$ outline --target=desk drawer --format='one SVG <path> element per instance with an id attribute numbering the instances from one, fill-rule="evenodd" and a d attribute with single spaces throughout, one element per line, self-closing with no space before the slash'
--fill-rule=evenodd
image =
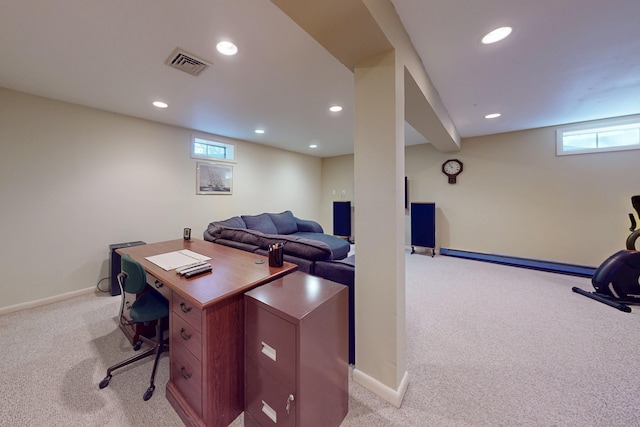
<path id="1" fill-rule="evenodd" d="M 250 358 L 285 385 L 293 389 L 295 385 L 296 353 L 296 326 L 289 322 L 259 307 L 257 303 L 249 298 L 246 305 L 246 357 Z"/>
<path id="2" fill-rule="evenodd" d="M 183 296 L 176 292 L 173 296 L 172 306 L 173 311 L 178 314 L 186 321 L 194 327 L 195 327 L 197 331 L 201 332 L 201 324 L 202 312 L 194 304 L 183 297 Z"/>
<path id="3" fill-rule="evenodd" d="M 151 287 L 157 291 L 169 301 L 171 301 L 171 289 L 165 285 L 159 280 L 153 276 L 147 273 L 147 284 Z"/>
<path id="4" fill-rule="evenodd" d="M 170 373 L 172 382 L 199 417 L 202 417 L 202 377 L 201 362 L 187 350 L 186 346 L 174 346 L 172 341 L 170 365 Z"/>
<path id="5" fill-rule="evenodd" d="M 295 426 L 296 414 L 297 397 L 293 388 L 289 388 L 283 385 L 263 369 L 258 366 L 250 359 L 246 359 L 245 383 L 246 381 L 245 409 L 261 426 Z"/>
<path id="6" fill-rule="evenodd" d="M 187 322 L 178 313 L 174 312 L 172 314 L 172 325 L 170 341 L 171 345 L 177 348 L 177 346 L 181 347 L 185 347 L 199 360 L 201 359 L 202 349 L 202 341 L 201 334 L 198 329 Z"/>

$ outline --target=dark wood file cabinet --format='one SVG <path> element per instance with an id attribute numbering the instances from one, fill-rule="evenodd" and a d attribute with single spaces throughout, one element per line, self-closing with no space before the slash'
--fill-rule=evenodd
<path id="1" fill-rule="evenodd" d="M 348 412 L 348 291 L 346 286 L 300 272 L 296 272 L 245 293 L 245 403 L 244 426 L 339 426 Z"/>

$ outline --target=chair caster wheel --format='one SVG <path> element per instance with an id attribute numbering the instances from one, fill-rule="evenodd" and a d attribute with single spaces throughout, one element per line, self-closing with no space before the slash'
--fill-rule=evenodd
<path id="1" fill-rule="evenodd" d="M 111 378 L 113 377 L 111 375 L 107 375 L 99 384 L 99 388 L 102 389 L 108 386 Z"/>
<path id="2" fill-rule="evenodd" d="M 143 397 L 144 402 L 145 401 L 148 401 L 152 396 L 154 392 L 155 388 L 153 385 L 148 388 Z"/>
<path id="3" fill-rule="evenodd" d="M 136 344 L 133 346 L 133 350 L 136 351 L 137 351 L 141 348 L 142 344 L 142 341 L 140 340 L 138 340 Z"/>

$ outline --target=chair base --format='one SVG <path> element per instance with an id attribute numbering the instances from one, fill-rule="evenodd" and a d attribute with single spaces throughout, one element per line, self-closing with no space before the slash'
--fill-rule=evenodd
<path id="1" fill-rule="evenodd" d="M 112 366 L 107 369 L 107 374 L 103 380 L 99 384 L 99 388 L 102 389 L 108 386 L 112 377 L 112 373 L 116 370 L 150 356 L 155 355 L 155 359 L 150 379 L 150 385 L 149 387 L 143 396 L 143 400 L 147 401 L 151 398 L 155 389 L 155 377 L 160 356 L 169 349 L 169 345 L 163 340 L 164 323 L 165 319 L 161 319 L 156 326 L 156 339 L 152 348 L 140 354 L 134 356 Z"/>

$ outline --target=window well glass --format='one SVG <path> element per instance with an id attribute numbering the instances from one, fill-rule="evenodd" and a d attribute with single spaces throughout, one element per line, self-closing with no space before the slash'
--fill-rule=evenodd
<path id="1" fill-rule="evenodd" d="M 218 141 L 197 136 L 192 136 L 191 147 L 191 157 L 193 158 L 209 160 L 218 160 L 235 161 L 235 148 L 234 144 Z"/>
<path id="2" fill-rule="evenodd" d="M 556 134 L 557 155 L 588 153 L 625 150 L 640 149 L 640 116 L 629 116 L 631 117 L 603 120 L 596 123 L 565 126 L 557 129 Z"/>

